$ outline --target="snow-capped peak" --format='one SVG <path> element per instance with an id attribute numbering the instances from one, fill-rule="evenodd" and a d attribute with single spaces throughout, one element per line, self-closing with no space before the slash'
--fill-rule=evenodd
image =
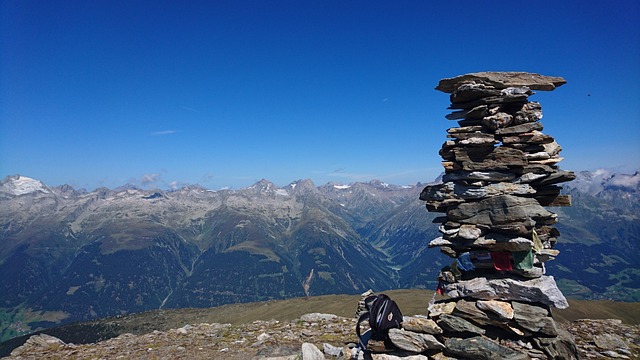
<path id="1" fill-rule="evenodd" d="M 27 177 L 19 175 L 7 177 L 2 183 L 0 188 L 2 192 L 17 196 L 21 195 L 35 192 L 50 193 L 50 190 L 41 182 L 37 180 Z"/>

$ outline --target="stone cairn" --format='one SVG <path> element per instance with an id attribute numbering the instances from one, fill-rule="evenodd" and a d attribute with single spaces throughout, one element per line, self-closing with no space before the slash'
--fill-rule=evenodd
<path id="1" fill-rule="evenodd" d="M 429 247 L 437 247 L 454 260 L 439 273 L 438 293 L 449 295 L 446 299 L 430 302 L 427 316 L 405 317 L 402 330 L 393 330 L 390 335 L 393 344 L 404 351 L 433 359 L 578 359 L 578 351 L 570 334 L 558 326 L 552 316 L 550 307 L 565 308 L 569 306 L 553 277 L 545 275 L 545 262 L 553 259 L 560 252 L 553 248 L 559 233 L 552 225 L 557 222 L 557 215 L 546 210 L 544 206 L 570 206 L 571 198 L 561 194 L 557 184 L 575 179 L 575 173 L 560 170 L 556 164 L 562 160 L 559 154 L 561 148 L 551 136 L 541 133 L 541 104 L 527 100 L 534 90 L 553 90 L 566 82 L 563 78 L 518 72 L 484 72 L 469 74 L 441 80 L 436 89 L 450 94 L 452 113 L 445 118 L 457 121 L 459 126 L 448 129 L 447 140 L 440 151 L 445 171 L 442 183 L 425 187 L 420 196 L 429 211 L 446 214 L 435 219 L 442 235 L 429 243 Z"/>

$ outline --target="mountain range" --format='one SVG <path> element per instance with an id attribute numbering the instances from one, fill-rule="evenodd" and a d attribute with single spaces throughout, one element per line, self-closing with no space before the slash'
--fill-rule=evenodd
<path id="1" fill-rule="evenodd" d="M 437 272 L 451 260 L 428 246 L 428 242 L 439 235 L 433 213 L 428 213 L 417 197 L 426 184 L 396 186 L 375 180 L 367 183 L 314 185 L 311 180 L 299 180 L 281 188 L 264 179 L 244 189 L 212 191 L 199 186 L 189 186 L 170 191 L 141 189 L 131 186 L 90 191 L 77 190 L 67 185 L 51 187 L 28 177 L 17 175 L 5 178 L 0 184 L 0 314 L 2 339 L 59 324 L 164 308 L 209 307 L 223 304 L 327 294 L 356 294 L 371 288 L 377 291 L 398 288 L 435 288 Z M 640 301 L 640 263 L 637 258 L 640 237 L 639 176 L 598 171 L 578 173 L 576 180 L 566 185 L 564 191 L 573 197 L 573 207 L 550 209 L 559 214 L 560 241 L 556 247 L 562 252 L 547 268 L 548 273 L 555 276 L 566 295 L 577 298 Z"/>

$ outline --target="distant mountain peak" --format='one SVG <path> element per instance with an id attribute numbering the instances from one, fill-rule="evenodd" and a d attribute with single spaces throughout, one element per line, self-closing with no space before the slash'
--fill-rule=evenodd
<path id="1" fill-rule="evenodd" d="M 307 193 L 311 192 L 312 193 L 318 192 L 318 190 L 316 186 L 312 180 L 310 179 L 303 179 L 292 182 L 289 186 L 292 188 L 290 189 L 296 193 L 296 194 Z"/>
<path id="2" fill-rule="evenodd" d="M 284 188 L 280 188 L 270 181 L 265 179 L 261 179 L 261 180 L 250 186 L 245 189 L 253 193 L 261 195 L 276 196 L 276 195 L 283 196 L 288 196 L 289 192 Z"/>
<path id="3" fill-rule="evenodd" d="M 0 184 L 0 191 L 12 195 L 17 196 L 31 193 L 36 192 L 48 193 L 52 192 L 40 181 L 25 176 L 19 175 L 14 175 L 12 176 L 7 176 Z"/>
<path id="4" fill-rule="evenodd" d="M 248 189 L 252 190 L 256 190 L 260 192 L 267 192 L 272 191 L 277 188 L 277 186 L 271 182 L 265 179 L 261 179 L 261 180 L 248 187 Z"/>
<path id="5" fill-rule="evenodd" d="M 374 179 L 369 182 L 370 185 L 377 187 L 384 188 L 388 188 L 389 186 L 389 184 L 381 181 L 377 179 Z"/>

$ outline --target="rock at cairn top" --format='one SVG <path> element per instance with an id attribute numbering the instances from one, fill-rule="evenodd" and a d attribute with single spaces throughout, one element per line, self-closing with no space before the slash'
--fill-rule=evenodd
<path id="1" fill-rule="evenodd" d="M 520 72 L 478 72 L 476 73 L 471 73 L 451 78 L 446 78 L 441 80 L 435 89 L 447 93 L 451 93 L 457 89 L 461 84 L 474 82 L 490 86 L 498 90 L 505 89 L 511 87 L 528 87 L 529 89 L 536 90 L 550 91 L 566 83 L 565 79 L 561 77 L 546 76 L 534 73 Z"/>

